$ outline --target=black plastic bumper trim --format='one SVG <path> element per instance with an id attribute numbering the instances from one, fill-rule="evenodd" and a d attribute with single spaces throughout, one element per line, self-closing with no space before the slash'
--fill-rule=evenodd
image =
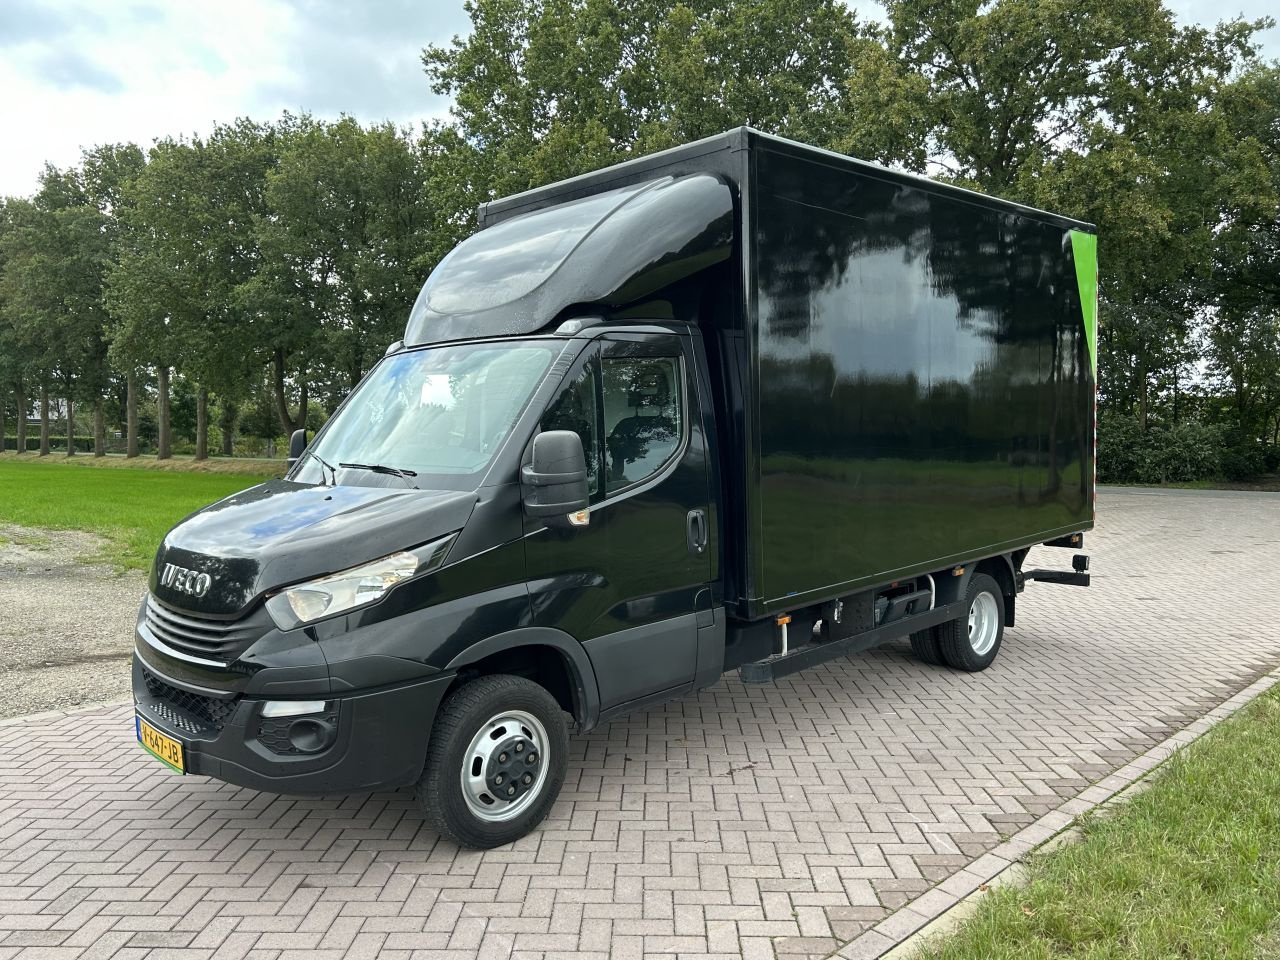
<path id="1" fill-rule="evenodd" d="M 402 787 L 416 781 L 421 774 L 436 710 L 454 676 L 450 674 L 382 690 L 327 696 L 338 719 L 338 734 L 333 745 L 316 754 L 278 755 L 257 740 L 263 699 L 240 696 L 234 713 L 220 730 L 207 729 L 196 735 L 167 722 L 148 708 L 155 701 L 142 681 L 140 660 L 135 656 L 134 690 L 136 706 L 147 711 L 147 722 L 184 743 L 188 773 L 209 776 L 237 785 L 270 792 L 290 794 L 342 793 Z"/>

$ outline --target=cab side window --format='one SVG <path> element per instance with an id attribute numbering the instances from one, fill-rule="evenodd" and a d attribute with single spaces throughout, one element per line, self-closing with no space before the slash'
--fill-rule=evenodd
<path id="1" fill-rule="evenodd" d="M 589 493 L 594 496 L 599 490 L 600 457 L 597 442 L 598 407 L 597 399 L 595 363 L 587 363 L 577 376 L 565 384 L 560 394 L 551 403 L 541 420 L 540 427 L 542 431 L 559 430 L 569 430 L 578 434 L 582 442 L 587 464 Z"/>
<path id="2" fill-rule="evenodd" d="M 670 461 L 681 445 L 684 424 L 681 363 L 679 357 L 637 357 L 603 358 L 602 374 L 605 450 L 605 493 L 613 492 L 651 477 Z"/>

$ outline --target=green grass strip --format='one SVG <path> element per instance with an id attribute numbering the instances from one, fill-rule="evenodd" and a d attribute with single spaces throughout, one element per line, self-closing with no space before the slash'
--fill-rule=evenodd
<path id="1" fill-rule="evenodd" d="M 69 469 L 54 463 L 6 458 L 0 460 L 0 521 L 41 529 L 86 531 L 105 537 L 110 546 L 97 559 L 128 569 L 148 570 L 163 536 L 175 523 L 201 507 L 269 478 L 265 475 L 209 473 L 120 468 L 108 469 Z"/>
<path id="2" fill-rule="evenodd" d="M 954 936 L 917 954 L 932 960 L 1030 960 L 1056 958 L 1151 960 L 1170 958 L 1280 958 L 1280 691 L 1266 694 L 1164 765 L 1150 789 L 1134 797 L 1110 816 L 1085 818 L 1082 840 L 1033 858 L 1026 887 L 998 887 L 984 898 L 978 911 Z"/>

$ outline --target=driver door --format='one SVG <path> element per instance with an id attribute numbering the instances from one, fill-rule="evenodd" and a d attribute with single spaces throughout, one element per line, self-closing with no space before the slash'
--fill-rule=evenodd
<path id="1" fill-rule="evenodd" d="M 603 710 L 646 699 L 677 694 L 692 683 L 698 671 L 698 613 L 710 610 L 711 553 L 707 443 L 696 401 L 695 369 L 689 338 L 674 334 L 610 334 L 591 344 L 569 372 L 542 419 L 540 429 L 571 429 L 580 435 L 587 458 L 590 490 L 589 524 L 568 529 L 550 528 L 526 517 L 526 556 L 535 624 L 564 630 L 582 641 L 595 669 Z"/>

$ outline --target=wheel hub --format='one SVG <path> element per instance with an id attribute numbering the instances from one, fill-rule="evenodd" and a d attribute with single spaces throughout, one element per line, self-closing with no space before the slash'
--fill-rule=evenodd
<path id="1" fill-rule="evenodd" d="M 999 631 L 999 612 L 996 598 L 983 590 L 972 601 L 968 617 L 968 635 L 971 648 L 976 655 L 985 656 L 994 645 Z"/>
<path id="2" fill-rule="evenodd" d="M 517 735 L 502 741 L 491 755 L 485 774 L 485 781 L 493 797 L 510 802 L 516 800 L 537 782 L 538 766 L 541 759 L 532 742 L 522 736 Z"/>

